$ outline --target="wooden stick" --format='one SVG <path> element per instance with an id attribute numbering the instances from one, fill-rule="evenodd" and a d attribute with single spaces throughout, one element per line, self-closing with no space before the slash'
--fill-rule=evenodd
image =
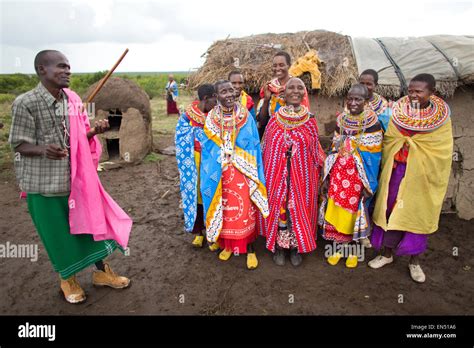
<path id="1" fill-rule="evenodd" d="M 96 87 L 89 97 L 87 99 L 85 103 L 84 102 L 83 110 L 86 108 L 87 104 L 91 102 L 107 81 L 117 67 L 121 62 L 127 53 L 128 53 L 129 49 L 127 48 L 112 68 L 100 82 Z"/>

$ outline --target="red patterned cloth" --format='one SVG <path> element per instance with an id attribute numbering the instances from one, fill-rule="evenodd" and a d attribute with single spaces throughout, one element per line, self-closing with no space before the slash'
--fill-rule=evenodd
<path id="1" fill-rule="evenodd" d="M 337 205 L 354 214 L 357 213 L 360 197 L 362 191 L 363 185 L 357 170 L 354 158 L 350 156 L 345 157 L 339 156 L 332 170 L 330 181 L 329 196 L 335 203 Z"/>
<path id="2" fill-rule="evenodd" d="M 239 170 L 235 169 L 232 165 L 228 165 L 227 169 L 223 170 L 222 177 L 223 225 L 219 237 L 220 246 L 224 249 L 230 250 L 235 253 L 243 254 L 247 252 L 247 245 L 256 239 L 256 226 L 257 210 L 250 198 L 248 180 Z"/>
<path id="3" fill-rule="evenodd" d="M 335 227 L 328 223 L 326 223 L 325 228 L 325 233 L 324 238 L 327 240 L 335 241 L 337 243 L 341 243 L 339 244 L 352 242 L 353 238 L 353 237 L 354 236 L 341 233 L 338 232 Z"/>
<path id="4" fill-rule="evenodd" d="M 353 214 L 357 213 L 363 185 L 357 170 L 355 161 L 352 156 L 339 156 L 336 161 L 332 169 L 328 197 L 332 199 L 336 205 Z M 351 242 L 353 237 L 354 236 L 338 232 L 335 227 L 327 222 L 325 226 L 325 238 L 329 240 L 333 240 L 339 243 Z"/>
<path id="5" fill-rule="evenodd" d="M 276 242 L 278 246 L 284 249 L 290 249 L 298 247 L 298 243 L 296 239 L 296 235 L 292 229 L 288 228 L 287 220 L 286 211 L 284 207 L 286 207 L 286 199 L 283 205 L 280 209 L 279 223 L 278 226 L 279 227 L 277 235 Z"/>
<path id="6" fill-rule="evenodd" d="M 279 116 L 271 118 L 266 129 L 263 148 L 263 155 L 264 169 L 269 202 L 270 215 L 265 219 L 259 216 L 259 233 L 266 237 L 266 247 L 274 253 L 278 232 L 278 226 L 280 215 L 280 208 L 284 206 L 287 194 L 287 160 L 286 153 L 289 147 L 288 140 L 292 143 L 290 186 L 289 197 L 287 206 L 289 210 L 291 219 L 291 227 L 295 234 L 298 242 L 298 253 L 305 253 L 313 251 L 316 247 L 317 213 L 318 213 L 317 202 L 320 170 L 324 160 L 324 155 L 319 141 L 317 124 L 315 119 L 311 118 L 301 125 L 291 129 L 286 130 L 286 141 L 285 137 L 285 129 L 279 121 Z"/>

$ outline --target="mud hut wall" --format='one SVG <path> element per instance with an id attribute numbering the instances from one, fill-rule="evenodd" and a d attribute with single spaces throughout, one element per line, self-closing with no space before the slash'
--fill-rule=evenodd
<path id="1" fill-rule="evenodd" d="M 107 161 L 110 159 L 108 151 L 107 142 L 108 139 L 119 139 L 119 148 L 120 160 L 124 160 L 128 162 L 136 162 L 142 160 L 152 149 L 152 127 L 147 118 L 144 118 L 140 111 L 134 108 L 129 108 L 126 110 L 122 110 L 122 119 L 120 129 L 119 131 L 109 131 L 98 136 L 102 146 L 101 162 Z M 96 120 L 107 119 L 110 112 L 103 110 L 96 110 Z"/>
<path id="2" fill-rule="evenodd" d="M 320 135 L 327 136 L 332 136 L 335 129 L 336 123 L 336 113 L 343 111 L 343 106 L 344 98 L 335 96 L 333 97 L 321 96 L 313 95 L 309 95 L 310 106 L 310 110 L 315 116 L 317 120 Z"/>
<path id="3" fill-rule="evenodd" d="M 456 211 L 459 217 L 469 220 L 474 218 L 474 115 L 474 85 L 459 87 L 452 98 L 446 99 L 451 109 L 454 142 L 453 165 L 448 190 L 444 204 L 443 209 L 446 210 Z"/>
<path id="4" fill-rule="evenodd" d="M 110 159 L 107 146 L 107 140 L 118 139 L 119 155 L 121 160 L 132 162 L 137 162 L 144 158 L 152 149 L 152 128 L 151 107 L 149 97 L 141 87 L 133 81 L 117 77 L 111 77 L 104 86 L 102 90 L 96 95 L 94 101 L 97 119 L 108 119 L 110 110 L 119 109 L 121 114 L 120 129 L 112 129 L 105 133 L 98 136 L 104 149 L 100 161 L 105 161 Z M 98 82 L 89 87 L 84 97 L 89 96 L 98 84 Z"/>
<path id="5" fill-rule="evenodd" d="M 123 115 L 122 124 L 119 133 L 120 145 L 120 157 L 124 159 L 128 162 L 136 162 L 142 160 L 152 149 L 152 128 L 150 123 L 145 121 L 140 111 L 134 108 L 129 108 Z"/>

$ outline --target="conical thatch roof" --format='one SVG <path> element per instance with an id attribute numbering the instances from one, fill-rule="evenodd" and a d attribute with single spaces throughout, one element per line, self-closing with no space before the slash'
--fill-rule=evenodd
<path id="1" fill-rule="evenodd" d="M 311 48 L 316 49 L 320 58 L 323 62 L 321 69 L 322 73 L 322 85 L 321 94 L 330 96 L 342 93 L 346 89 L 357 79 L 357 70 L 348 36 L 346 36 L 331 32 L 319 30 L 318 31 L 278 34 L 263 34 L 241 38 L 229 39 L 215 42 L 208 50 L 205 64 L 194 74 L 190 78 L 190 87 L 195 88 L 204 83 L 211 83 L 223 78 L 227 78 L 228 73 L 237 68 L 234 64 L 237 58 L 239 62 L 239 68 L 245 75 L 249 93 L 258 92 L 263 84 L 272 77 L 271 67 L 274 54 L 281 50 L 287 51 L 294 60 L 302 56 Z M 309 88 L 310 86 L 309 75 L 305 79 Z"/>
<path id="2" fill-rule="evenodd" d="M 358 76 L 364 69 L 371 68 L 379 71 L 379 84 L 376 91 L 387 97 L 396 98 L 405 93 L 408 81 L 418 73 L 432 73 L 437 81 L 437 91 L 444 96 L 452 96 L 456 88 L 464 84 L 472 84 L 474 73 L 474 59 L 472 55 L 474 40 L 473 36 L 453 36 L 443 35 L 415 38 L 353 38 L 328 31 L 319 30 L 281 34 L 263 34 L 217 41 L 208 49 L 205 63 L 198 71 L 190 76 L 190 87 L 194 89 L 204 83 L 212 83 L 227 76 L 230 71 L 238 69 L 245 75 L 248 93 L 256 93 L 272 76 L 271 66 L 273 57 L 279 50 L 286 50 L 292 57 L 293 61 L 301 57 L 311 49 L 315 49 L 323 62 L 320 68 L 322 77 L 320 95 L 328 96 L 341 95 L 357 80 Z M 304 74 L 303 78 L 309 90 L 311 86 L 310 74 Z"/>

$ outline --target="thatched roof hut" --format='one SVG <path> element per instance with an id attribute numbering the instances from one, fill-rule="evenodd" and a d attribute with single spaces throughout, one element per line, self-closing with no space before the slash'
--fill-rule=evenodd
<path id="1" fill-rule="evenodd" d="M 414 73 L 431 72 L 436 76 L 438 92 L 445 97 L 452 96 L 456 88 L 462 85 L 474 83 L 474 59 L 472 55 L 474 48 L 474 36 L 453 36 L 443 35 L 418 38 L 381 38 L 377 39 L 355 38 L 323 30 L 302 32 L 281 34 L 263 34 L 217 41 L 207 50 L 205 63 L 198 71 L 190 76 L 190 86 L 193 90 L 203 83 L 208 83 L 227 77 L 229 72 L 238 68 L 245 75 L 248 92 L 254 94 L 272 77 L 271 67 L 273 55 L 280 50 L 286 50 L 295 61 L 311 49 L 316 50 L 322 62 L 320 68 L 322 76 L 322 85 L 318 95 L 330 97 L 343 95 L 351 85 L 357 81 L 358 75 L 368 66 L 379 71 L 379 81 L 378 92 L 386 97 L 397 98 L 404 93 L 407 81 L 413 77 Z M 302 76 L 308 88 L 311 89 L 311 81 L 308 73 Z"/>
<path id="2" fill-rule="evenodd" d="M 320 58 L 323 62 L 321 94 L 329 96 L 340 94 L 352 84 L 357 78 L 357 67 L 353 56 L 349 38 L 346 36 L 331 32 L 320 30 L 316 31 L 280 34 L 262 34 L 242 38 L 228 39 L 215 42 L 208 50 L 205 64 L 194 74 L 190 78 L 190 87 L 195 88 L 203 83 L 208 83 L 227 76 L 229 72 L 236 69 L 236 62 L 240 63 L 238 67 L 245 75 L 249 93 L 257 93 L 263 84 L 271 78 L 271 68 L 273 55 L 280 50 L 285 50 L 294 58 L 301 57 L 311 48 L 317 49 Z M 309 75 L 304 80 L 310 86 Z"/>

